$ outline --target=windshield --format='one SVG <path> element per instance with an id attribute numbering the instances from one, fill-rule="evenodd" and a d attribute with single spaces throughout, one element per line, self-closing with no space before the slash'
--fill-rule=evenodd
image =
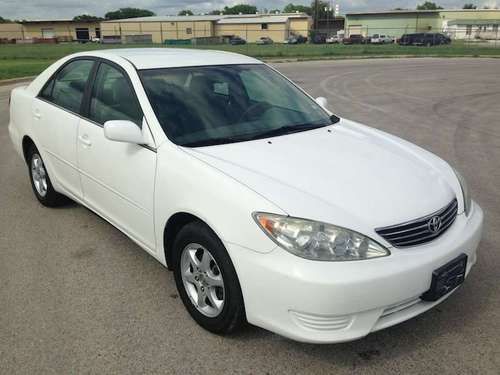
<path id="1" fill-rule="evenodd" d="M 284 77 L 265 65 L 253 64 L 249 65 L 238 65 L 172 68 L 145 70 L 139 72 L 146 92 L 158 120 L 169 139 L 179 145 L 193 147 L 245 141 L 292 133 L 327 126 L 339 120 L 335 117 L 331 117 L 317 103 L 302 92 Z"/>

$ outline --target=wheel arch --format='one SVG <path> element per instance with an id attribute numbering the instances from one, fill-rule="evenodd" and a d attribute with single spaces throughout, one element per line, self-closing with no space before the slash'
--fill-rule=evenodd
<path id="1" fill-rule="evenodd" d="M 22 150 L 24 159 L 27 164 L 28 162 L 28 152 L 31 146 L 36 147 L 35 143 L 30 136 L 26 135 L 25 135 L 22 140 Z"/>
<path id="2" fill-rule="evenodd" d="M 173 270 L 173 245 L 175 241 L 176 236 L 183 227 L 188 224 L 194 222 L 200 222 L 206 226 L 222 241 L 220 237 L 207 222 L 194 214 L 186 212 L 177 212 L 170 216 L 166 223 L 164 227 L 163 236 L 163 246 L 166 264 L 169 270 Z"/>

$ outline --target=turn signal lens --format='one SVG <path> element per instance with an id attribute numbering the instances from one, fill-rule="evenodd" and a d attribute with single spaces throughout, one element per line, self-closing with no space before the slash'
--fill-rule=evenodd
<path id="1" fill-rule="evenodd" d="M 469 215 L 471 208 L 472 204 L 472 200 L 468 187 L 467 183 L 464 177 L 455 169 L 454 170 L 454 171 L 460 184 L 462 190 L 464 205 L 464 211 L 467 217 Z"/>

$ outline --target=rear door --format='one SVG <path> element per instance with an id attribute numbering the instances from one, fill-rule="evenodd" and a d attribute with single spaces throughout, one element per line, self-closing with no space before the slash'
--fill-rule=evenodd
<path id="1" fill-rule="evenodd" d="M 154 224 L 153 217 L 154 186 L 156 167 L 156 153 L 154 147 L 111 141 L 104 137 L 103 126 L 107 120 L 128 120 L 134 122 L 142 131 L 145 138 L 152 139 L 134 90 L 126 72 L 116 65 L 108 62 L 100 62 L 98 67 L 85 111 L 85 117 L 80 122 L 78 133 L 78 156 L 84 199 L 89 206 L 145 247 L 153 251 L 155 250 Z M 151 140 L 150 145 L 154 146 Z"/>
<path id="2" fill-rule="evenodd" d="M 53 183 L 64 190 L 67 194 L 81 199 L 82 193 L 78 169 L 76 144 L 81 108 L 85 91 L 95 62 L 91 59 L 76 59 L 67 63 L 49 80 L 33 103 L 33 118 L 38 148 L 41 148 L 42 156 L 49 169 Z"/>

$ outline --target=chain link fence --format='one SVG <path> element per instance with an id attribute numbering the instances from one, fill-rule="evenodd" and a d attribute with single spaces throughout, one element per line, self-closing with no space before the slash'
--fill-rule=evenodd
<path id="1" fill-rule="evenodd" d="M 443 50 L 467 52 L 500 48 L 500 38 L 499 25 L 492 23 L 478 25 L 451 25 L 440 31 L 430 30 L 417 30 L 409 28 L 394 28 L 350 26 L 346 30 L 324 29 L 294 29 L 276 24 L 242 25 L 227 25 L 223 28 L 203 28 L 189 27 L 174 30 L 155 27 L 148 28 L 147 24 L 139 29 L 122 28 L 110 30 L 100 30 L 100 34 L 92 33 L 92 37 L 87 40 L 78 40 L 71 32 L 60 35 L 55 34 L 50 38 L 44 38 L 42 34 L 38 36 L 28 35 L 21 29 L 0 30 L 0 42 L 12 44 L 67 43 L 94 43 L 108 46 L 125 44 L 130 45 L 158 45 L 191 48 L 209 48 L 231 50 L 258 56 L 284 56 L 291 55 L 295 52 L 322 51 L 327 54 L 335 51 L 347 53 L 351 51 L 355 54 L 399 53 L 404 54 L 409 52 L 419 54 L 417 47 L 425 46 Z"/>

